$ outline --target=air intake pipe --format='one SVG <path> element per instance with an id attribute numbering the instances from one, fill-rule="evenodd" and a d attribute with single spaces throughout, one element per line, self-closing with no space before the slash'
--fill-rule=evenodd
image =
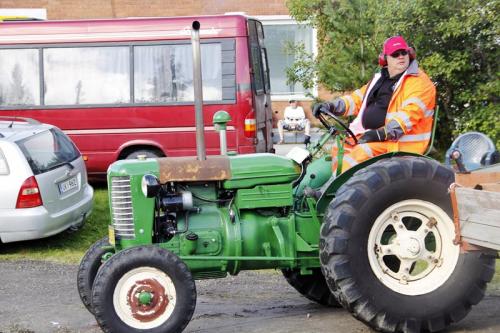
<path id="1" fill-rule="evenodd" d="M 193 75 L 194 97 L 195 112 L 196 132 L 197 160 L 206 160 L 206 155 L 204 135 L 203 106 L 202 74 L 201 63 L 200 38 L 199 36 L 200 26 L 199 21 L 193 21 L 192 26 L 191 40 L 193 53 Z"/>

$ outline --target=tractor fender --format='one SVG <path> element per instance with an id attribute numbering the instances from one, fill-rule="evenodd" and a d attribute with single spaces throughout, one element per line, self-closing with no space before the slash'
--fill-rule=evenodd
<path id="1" fill-rule="evenodd" d="M 330 202 L 335 196 L 338 189 L 346 182 L 358 171 L 365 168 L 370 165 L 378 161 L 385 159 L 397 157 L 412 156 L 418 157 L 429 158 L 429 157 L 419 154 L 408 152 L 399 151 L 395 152 L 391 152 L 376 156 L 372 158 L 362 162 L 355 166 L 349 169 L 332 180 L 326 189 L 319 198 L 317 202 L 317 214 L 324 214 L 325 210 Z"/>

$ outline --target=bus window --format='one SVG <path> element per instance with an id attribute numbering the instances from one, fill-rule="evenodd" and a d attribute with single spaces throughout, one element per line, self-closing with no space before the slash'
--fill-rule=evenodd
<path id="1" fill-rule="evenodd" d="M 160 103 L 183 102 L 194 102 L 192 58 L 191 44 L 171 44 L 173 45 L 134 46 L 134 103 Z M 203 101 L 222 101 L 222 79 L 221 56 L 221 43 L 201 44 L 201 51 L 203 86 Z"/>
<path id="2" fill-rule="evenodd" d="M 31 106 L 40 104 L 40 92 L 39 69 L 39 51 L 35 49 L 0 49 L 0 105 L 9 106 Z"/>
<path id="3" fill-rule="evenodd" d="M 129 48 L 125 47 L 85 47 L 49 48 L 43 50 L 45 91 L 44 105 L 68 105 L 91 104 L 121 104 L 130 102 L 130 80 L 129 73 L 130 69 Z"/>
<path id="4" fill-rule="evenodd" d="M 265 87 L 265 91 L 268 92 L 270 91 L 270 85 L 269 70 L 267 58 L 267 49 L 265 48 L 264 39 L 264 33 L 263 26 L 261 22 L 256 21 L 256 27 L 259 44 L 260 48 L 261 48 L 262 66 L 263 73 L 264 77 L 263 78 Z"/>
<path id="5" fill-rule="evenodd" d="M 256 125 L 257 149 L 268 151 L 272 151 L 272 140 L 271 136 L 272 126 L 272 116 L 269 77 L 269 71 L 267 65 L 267 57 L 264 42 L 264 34 L 262 25 L 259 21 L 253 20 L 249 20 L 248 26 L 249 40 L 249 46 L 251 59 L 252 73 L 252 80 L 254 92 L 254 106 Z"/>
<path id="6" fill-rule="evenodd" d="M 249 23 L 249 40 L 251 56 L 251 62 L 252 68 L 254 89 L 257 94 L 261 94 L 265 92 L 263 72 L 262 69 L 262 61 L 261 52 L 258 39 L 257 32 L 256 21 L 251 20 Z"/>

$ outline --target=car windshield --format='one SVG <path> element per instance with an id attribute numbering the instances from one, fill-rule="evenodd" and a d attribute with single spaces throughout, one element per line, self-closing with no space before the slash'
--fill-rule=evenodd
<path id="1" fill-rule="evenodd" d="M 25 156 L 32 170 L 35 175 L 43 173 L 68 163 L 74 160 L 81 155 L 69 138 L 58 129 L 53 128 L 22 140 L 16 142 Z"/>

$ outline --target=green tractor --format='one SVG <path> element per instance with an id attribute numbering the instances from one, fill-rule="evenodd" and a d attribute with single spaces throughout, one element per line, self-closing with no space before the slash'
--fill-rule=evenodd
<path id="1" fill-rule="evenodd" d="M 318 117 L 327 130 L 319 142 L 307 149 L 295 148 L 285 157 L 269 154 L 203 156 L 199 148 L 197 157 L 173 157 L 117 161 L 108 170 L 109 199 L 112 217 L 108 237 L 94 244 L 82 260 L 78 274 L 78 288 L 83 302 L 105 332 L 181 332 L 189 323 L 196 305 L 195 279 L 222 278 L 244 270 L 279 269 L 290 284 L 307 298 L 327 306 L 343 306 L 357 318 L 373 328 L 385 332 L 408 332 L 439 331 L 460 320 L 483 298 L 486 286 L 494 274 L 494 257 L 475 252 L 461 254 L 459 245 L 454 244 L 455 232 L 448 189 L 454 178 L 453 172 L 428 157 L 399 152 L 378 156 L 356 166 L 344 173 L 332 173 L 330 156 L 321 156 L 322 147 L 333 137 L 340 143 L 347 137 L 354 137 L 346 125 L 326 110 Z M 225 122 L 218 113 L 216 124 L 223 131 Z M 193 46 L 196 63 L 196 27 L 194 23 Z M 201 96 L 196 80 L 202 80 L 195 75 L 195 95 Z"/>

